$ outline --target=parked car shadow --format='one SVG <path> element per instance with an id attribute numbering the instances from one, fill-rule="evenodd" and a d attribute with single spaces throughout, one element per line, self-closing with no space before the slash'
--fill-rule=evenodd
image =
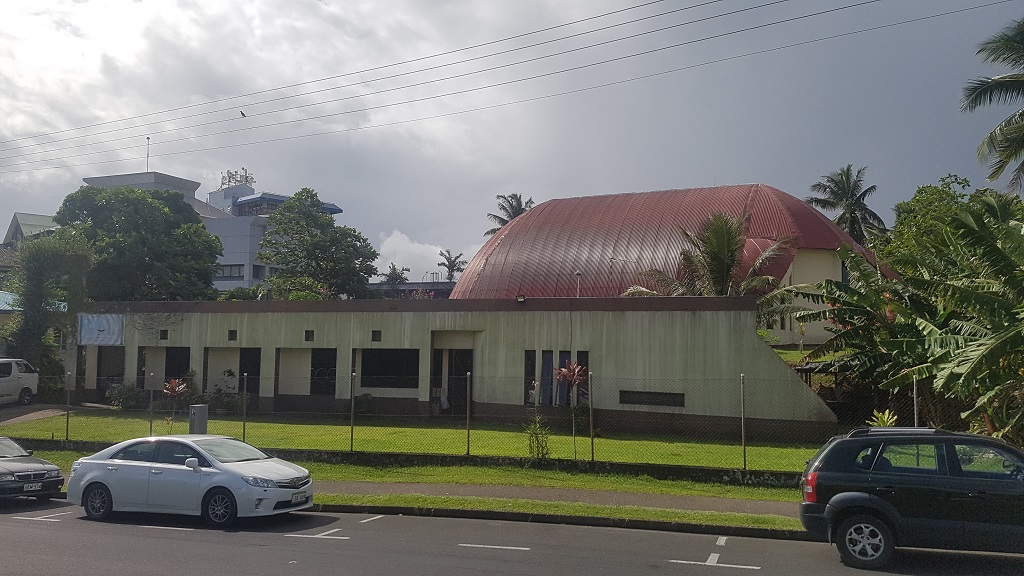
<path id="1" fill-rule="evenodd" d="M 912 576 L 946 576 L 953 574 L 960 576 L 977 576 L 1016 575 L 1024 573 L 1024 555 L 997 554 L 989 553 L 941 551 L 933 550 L 898 548 L 890 565 L 877 572 L 884 574 L 896 574 Z"/>
<path id="2" fill-rule="evenodd" d="M 64 499 L 53 499 L 46 501 L 40 501 L 33 498 L 28 498 L 16 497 L 14 498 L 0 498 L 0 514 L 9 513 L 15 513 L 20 514 L 56 510 L 66 508 L 71 505 Z"/>
<path id="3" fill-rule="evenodd" d="M 289 533 L 307 530 L 314 530 L 336 523 L 338 517 L 312 512 L 292 512 L 285 514 L 278 514 L 273 516 L 237 519 L 233 525 L 222 531 L 231 532 Z M 184 528 L 200 530 L 220 530 L 206 525 L 200 517 L 168 514 L 148 513 L 116 512 L 103 522 L 111 524 L 155 526 L 166 528 Z M 84 521 L 89 521 L 83 514 L 78 519 Z"/>

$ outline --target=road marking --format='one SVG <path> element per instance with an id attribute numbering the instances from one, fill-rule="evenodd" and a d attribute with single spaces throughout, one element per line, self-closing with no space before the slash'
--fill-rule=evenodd
<path id="1" fill-rule="evenodd" d="M 170 530 L 185 531 L 193 531 L 195 530 L 192 528 L 177 527 L 163 526 L 140 525 L 139 527 L 143 528 L 160 529 Z"/>
<path id="2" fill-rule="evenodd" d="M 366 523 L 374 520 L 379 519 L 384 517 L 384 515 L 379 515 L 374 517 L 366 519 L 360 521 L 360 523 Z"/>
<path id="3" fill-rule="evenodd" d="M 726 543 L 727 537 L 721 536 L 723 537 L 719 537 L 716 543 L 716 545 L 720 546 L 724 546 Z"/>
<path id="4" fill-rule="evenodd" d="M 719 554 L 710 554 L 708 560 L 705 562 L 700 562 L 677 560 L 669 560 L 669 562 L 674 563 L 722 567 L 746 569 L 752 569 L 757 570 L 762 568 L 758 566 L 735 565 L 727 564 L 718 564 Z"/>
<path id="5" fill-rule="evenodd" d="M 341 528 L 337 528 L 318 534 L 313 535 L 301 534 L 288 534 L 285 536 L 292 537 L 314 538 L 327 539 L 334 539 L 345 540 L 350 539 L 350 537 L 344 536 L 331 536 L 329 535 L 341 530 Z"/>
<path id="6" fill-rule="evenodd" d="M 488 545 L 470 544 L 458 544 L 458 546 L 463 547 L 506 550 L 527 551 L 531 550 L 531 548 L 525 547 L 503 546 Z"/>
<path id="7" fill-rule="evenodd" d="M 65 512 L 61 513 L 58 513 L 36 517 L 11 517 L 17 519 L 32 520 L 36 520 L 56 522 L 61 521 L 58 519 L 53 519 L 52 516 L 57 516 L 69 514 L 73 512 Z"/>

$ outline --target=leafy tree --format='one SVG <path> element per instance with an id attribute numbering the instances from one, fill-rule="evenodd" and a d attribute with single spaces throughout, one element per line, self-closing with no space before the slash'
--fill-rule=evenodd
<path id="1" fill-rule="evenodd" d="M 506 195 L 498 195 L 495 197 L 498 201 L 499 214 L 488 213 L 486 217 L 498 226 L 483 233 L 486 236 L 491 236 L 498 232 L 504 226 L 533 207 L 534 203 L 532 197 L 524 202 L 520 194 L 514 193 Z"/>
<path id="2" fill-rule="evenodd" d="M 965 190 L 971 185 L 967 179 L 951 174 L 940 179 L 939 184 L 919 186 L 910 200 L 897 203 L 894 208 L 896 217 L 887 239 L 877 252 L 883 260 L 900 272 L 907 273 L 917 270 L 922 262 L 922 253 L 927 250 L 922 244 L 925 240 L 942 234 L 958 211 L 963 208 L 966 200 Z"/>
<path id="3" fill-rule="evenodd" d="M 862 166 L 854 173 L 850 164 L 825 176 L 819 181 L 810 186 L 810 190 L 818 196 L 807 197 L 805 201 L 812 206 L 823 210 L 840 212 L 833 221 L 842 228 L 859 244 L 864 245 L 868 235 L 884 233 L 885 227 L 881 218 L 866 205 L 867 198 L 876 192 L 876 186 L 872 185 L 864 189 L 864 174 L 867 168 Z"/>
<path id="4" fill-rule="evenodd" d="M 977 53 L 985 63 L 1008 66 L 1013 70 L 1009 73 L 993 77 L 981 77 L 971 81 L 964 87 L 961 110 L 967 112 L 993 104 L 1019 104 L 1024 98 L 1024 19 L 1013 22 L 998 33 L 984 41 L 978 48 Z M 991 182 L 998 179 L 1010 165 L 1021 159 L 1024 154 L 1024 109 L 1019 109 L 1000 122 L 983 140 L 978 149 L 979 161 L 988 163 L 990 170 L 988 178 Z M 1012 171 L 1008 186 L 1012 189 L 1020 189 L 1024 178 L 1024 163 L 1020 163 Z"/>
<path id="5" fill-rule="evenodd" d="M 91 247 L 84 237 L 73 230 L 63 229 L 36 239 L 25 241 L 19 251 L 16 271 L 13 282 L 17 305 L 21 310 L 11 336 L 12 353 L 50 373 L 63 374 L 63 370 L 54 369 L 60 364 L 54 336 L 56 331 L 67 337 L 73 337 L 77 329 L 77 315 L 84 307 L 86 296 L 86 277 L 94 256 Z"/>
<path id="6" fill-rule="evenodd" d="M 212 286 L 217 257 L 222 249 L 219 239 L 207 232 L 200 218 L 180 193 L 168 191 L 147 192 L 126 188 L 98 188 L 85 186 L 66 197 L 53 219 L 58 225 L 78 231 L 86 238 L 96 255 L 95 262 L 88 275 L 88 295 L 92 300 L 113 301 L 165 300 L 201 300 L 215 298 L 216 292 Z"/>
<path id="7" fill-rule="evenodd" d="M 326 299 L 345 296 L 355 298 L 371 297 L 366 283 L 378 273 L 373 263 L 379 255 L 366 238 L 354 228 L 336 225 L 332 216 L 322 211 L 322 204 L 314 190 L 304 187 L 269 216 L 270 229 L 261 242 L 260 259 L 278 268 L 269 281 L 274 289 L 275 298 L 287 294 L 299 295 L 304 299 L 310 296 Z"/>
<path id="8" fill-rule="evenodd" d="M 392 262 L 387 272 L 383 274 L 379 274 L 385 284 L 388 284 L 391 288 L 391 293 L 393 297 L 399 298 L 398 285 L 407 283 L 409 280 L 407 274 L 410 270 L 410 268 L 406 267 L 399 268 Z"/>
<path id="9" fill-rule="evenodd" d="M 261 284 L 253 287 L 237 287 L 224 291 L 219 295 L 218 300 L 225 301 L 253 301 L 266 299 L 269 295 L 267 285 Z"/>
<path id="10" fill-rule="evenodd" d="M 446 282 L 454 282 L 455 274 L 465 271 L 468 261 L 462 259 L 463 253 L 454 256 L 449 248 L 439 252 L 439 256 L 445 261 L 439 262 L 436 265 L 446 269 Z"/>

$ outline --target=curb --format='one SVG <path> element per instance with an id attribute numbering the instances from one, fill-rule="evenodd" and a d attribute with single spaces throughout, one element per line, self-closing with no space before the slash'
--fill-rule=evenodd
<path id="1" fill-rule="evenodd" d="M 645 520 L 602 517 L 547 514 L 442 508 L 426 508 L 373 505 L 316 504 L 306 511 L 322 512 L 376 514 L 507 521 L 645 530 L 785 540 L 817 542 L 822 541 L 805 532 L 773 529 L 684 523 L 671 521 Z"/>

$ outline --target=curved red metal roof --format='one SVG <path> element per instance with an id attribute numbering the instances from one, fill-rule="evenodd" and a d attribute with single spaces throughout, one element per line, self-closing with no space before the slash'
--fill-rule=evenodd
<path id="1" fill-rule="evenodd" d="M 714 187 L 619 194 L 549 200 L 516 218 L 488 240 L 471 261 L 452 293 L 452 299 L 513 298 L 518 295 L 529 297 L 572 297 L 577 295 L 577 270 L 579 274 L 579 297 L 614 297 L 639 281 L 637 273 L 646 269 L 674 270 L 684 241 L 678 229 L 696 232 L 712 213 L 721 212 L 736 218 L 746 215 L 744 261 L 748 267 L 770 244 L 783 237 L 793 238 L 792 251 L 774 260 L 765 272 L 780 278 L 789 269 L 796 250 L 803 248 L 834 250 L 843 244 L 858 245 L 828 218 L 803 201 L 763 183 Z"/>

